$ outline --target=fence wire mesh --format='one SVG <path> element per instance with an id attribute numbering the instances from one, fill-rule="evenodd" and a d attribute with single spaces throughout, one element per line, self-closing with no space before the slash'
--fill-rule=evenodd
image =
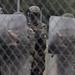
<path id="1" fill-rule="evenodd" d="M 75 23 L 73 23 L 75 14 L 75 0 L 20 0 L 20 6 L 19 10 L 23 13 L 17 12 L 18 8 L 18 0 L 0 0 L 0 21 L 0 75 L 47 75 L 75 75 L 75 58 L 74 60 L 75 54 L 74 48 L 75 42 L 74 28 L 75 26 L 73 24 L 75 24 Z M 58 21 L 53 20 L 52 23 L 49 23 L 49 17 L 53 15 L 62 16 L 60 15 L 66 16 L 71 18 L 71 20 L 63 21 L 62 23 Z M 31 12 L 29 8 L 31 6 L 37 6 L 42 10 L 36 14 L 35 12 Z M 62 27 L 64 22 L 66 22 L 70 25 L 72 25 L 73 26 L 69 26 L 73 28 L 72 30 L 67 30 L 68 33 L 67 33 L 62 29 L 66 27 L 67 26 Z M 56 24 L 53 29 L 52 28 L 49 35 L 48 34 L 48 30 L 50 30 L 50 25 L 52 24 Z M 57 34 L 52 37 L 51 33 L 52 34 L 57 30 L 63 30 L 59 32 Z M 73 15 L 62 15 L 65 13 L 70 13 Z M 47 49 L 48 42 L 45 41 L 49 41 L 49 49 Z M 49 52 L 49 56 L 47 52 L 47 50 Z M 59 19 L 62 20 L 62 18 Z M 36 9 L 38 9 L 37 7 Z M 47 37 L 49 36 L 49 38 Z M 58 25 L 60 26 L 57 26 Z M 62 36 L 63 35 L 65 36 Z M 59 36 L 61 37 L 58 37 Z"/>

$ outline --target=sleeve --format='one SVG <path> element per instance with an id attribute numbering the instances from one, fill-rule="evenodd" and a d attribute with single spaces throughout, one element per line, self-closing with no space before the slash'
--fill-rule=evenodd
<path id="1" fill-rule="evenodd" d="M 29 53 L 32 55 L 34 55 L 35 51 L 35 32 L 29 27 L 27 31 L 28 37 L 30 41 L 30 43 L 28 45 Z"/>
<path id="2" fill-rule="evenodd" d="M 47 35 L 47 25 L 43 23 L 42 26 L 42 33 L 44 36 L 45 38 Z"/>
<path id="3" fill-rule="evenodd" d="M 29 27 L 27 31 L 28 37 L 28 38 L 33 39 L 35 38 L 35 32 L 30 28 Z"/>

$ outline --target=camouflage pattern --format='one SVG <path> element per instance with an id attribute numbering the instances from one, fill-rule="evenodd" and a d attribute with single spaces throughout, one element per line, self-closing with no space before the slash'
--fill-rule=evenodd
<path id="1" fill-rule="evenodd" d="M 33 56 L 34 59 L 32 69 L 33 70 L 32 74 L 36 74 L 35 73 L 39 75 L 41 75 L 43 72 L 45 68 L 45 56 L 46 42 L 46 37 L 45 32 L 42 31 L 45 31 L 43 26 L 42 29 L 37 28 L 37 30 L 35 26 L 34 28 L 35 29 L 31 28 L 34 30 L 35 34 L 35 54 Z M 36 64 L 36 62 L 37 62 L 37 63 Z M 40 69 L 39 70 L 39 68 L 40 68 Z"/>
<path id="2" fill-rule="evenodd" d="M 40 14 L 40 8 L 37 6 L 32 6 L 28 9 L 32 12 L 38 13 L 39 12 Z"/>
<path id="3" fill-rule="evenodd" d="M 42 23 L 41 20 L 41 16 L 40 18 L 41 14 L 41 11 L 39 7 L 37 6 L 31 6 L 28 11 L 27 13 L 28 23 L 29 27 L 32 28 L 35 33 L 35 54 L 33 55 L 34 61 L 32 63 L 32 67 L 31 72 L 32 70 L 31 75 L 43 75 L 43 72 L 45 68 L 45 56 L 46 42 L 46 24 Z"/>

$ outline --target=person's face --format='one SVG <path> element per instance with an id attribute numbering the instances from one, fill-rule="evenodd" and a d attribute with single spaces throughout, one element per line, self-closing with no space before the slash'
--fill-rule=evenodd
<path id="1" fill-rule="evenodd" d="M 33 24 L 38 25 L 40 21 L 40 14 L 38 13 L 31 13 L 30 15 L 31 21 Z"/>

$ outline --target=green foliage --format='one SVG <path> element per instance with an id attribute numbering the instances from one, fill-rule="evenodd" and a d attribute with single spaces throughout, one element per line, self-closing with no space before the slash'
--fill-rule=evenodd
<path id="1" fill-rule="evenodd" d="M 50 0 L 51 1 L 51 5 L 53 5 L 51 6 L 51 9 L 53 9 L 56 12 L 55 14 L 57 14 L 57 15 L 62 15 L 63 13 L 72 13 L 73 15 L 75 15 L 74 10 L 75 9 L 75 1 L 74 0 Z M 52 7 L 52 6 L 54 6 Z M 53 9 L 53 8 L 55 8 Z M 55 9 L 55 10 L 54 9 Z"/>
<path id="2" fill-rule="evenodd" d="M 38 5 L 41 9 L 43 13 L 44 16 L 45 14 L 45 18 L 49 18 L 49 16 L 54 15 L 62 15 L 62 14 L 67 12 L 68 13 L 73 13 L 71 14 L 75 15 L 75 10 L 74 12 L 75 6 L 75 1 L 73 0 L 20 0 L 21 8 L 20 10 L 24 12 L 28 9 L 27 8 L 33 5 Z M 5 13 L 12 13 L 17 11 L 17 0 L 0 0 L 0 5 L 4 10 Z M 12 7 L 11 8 L 11 6 L 12 6 Z"/>
<path id="3" fill-rule="evenodd" d="M 4 13 L 11 13 L 16 12 L 16 4 L 14 0 L 0 0 L 0 5 L 3 9 Z M 13 6 L 13 10 L 12 8 Z"/>

